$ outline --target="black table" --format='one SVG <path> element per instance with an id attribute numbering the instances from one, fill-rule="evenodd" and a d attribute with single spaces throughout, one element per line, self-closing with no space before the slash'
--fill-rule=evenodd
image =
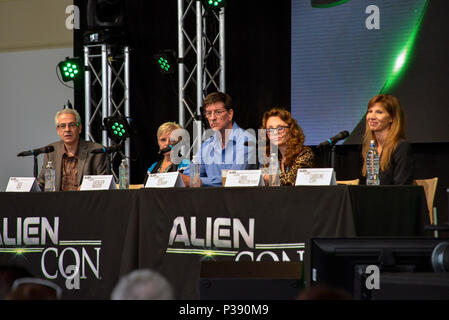
<path id="1" fill-rule="evenodd" d="M 396 236 L 415 236 L 423 234 L 423 224 L 428 223 L 425 195 L 422 187 L 317 186 L 313 187 L 208 188 L 183 188 L 41 193 L 0 193 L 1 214 L 0 239 L 0 264 L 22 264 L 39 277 L 46 277 L 58 283 L 64 290 L 64 299 L 107 299 L 120 276 L 138 268 L 153 268 L 165 275 L 174 286 L 177 299 L 195 299 L 199 297 L 199 276 L 200 262 L 205 260 L 230 261 L 308 261 L 308 241 L 313 237 Z M 70 265 L 79 266 L 79 286 L 70 276 Z"/>

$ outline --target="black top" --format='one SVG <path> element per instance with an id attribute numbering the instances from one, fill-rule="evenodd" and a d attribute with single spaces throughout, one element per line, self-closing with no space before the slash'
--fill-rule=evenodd
<path id="1" fill-rule="evenodd" d="M 393 151 L 391 157 L 387 170 L 379 172 L 380 181 L 380 185 L 409 185 L 413 184 L 414 172 L 414 165 L 413 154 L 411 146 L 407 141 L 401 139 Z"/>

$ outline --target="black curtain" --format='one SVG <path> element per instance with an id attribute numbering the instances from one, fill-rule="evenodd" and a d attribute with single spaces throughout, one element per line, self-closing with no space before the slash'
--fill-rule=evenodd
<path id="1" fill-rule="evenodd" d="M 290 110 L 290 24 L 291 8 L 290 1 L 272 1 L 241 0 L 229 1 L 226 10 L 225 34 L 226 48 L 226 92 L 232 96 L 236 114 L 236 121 L 243 128 L 259 128 L 263 112 L 274 106 L 282 106 Z M 162 76 L 153 60 L 153 54 L 160 50 L 167 49 L 177 50 L 178 39 L 177 32 L 177 1 L 125 0 L 125 26 L 128 36 L 127 40 L 131 48 L 130 91 L 131 118 L 135 134 L 131 139 L 131 183 L 142 183 L 147 169 L 151 163 L 158 160 L 156 134 L 158 126 L 167 121 L 178 121 L 178 99 L 177 95 L 178 81 L 177 74 Z M 81 29 L 75 32 L 74 56 L 82 56 L 82 36 L 86 28 L 86 1 L 76 0 L 73 2 L 81 7 Z M 77 108 L 84 110 L 83 86 L 76 88 L 75 101 Z M 186 122 L 189 116 L 186 112 Z"/>

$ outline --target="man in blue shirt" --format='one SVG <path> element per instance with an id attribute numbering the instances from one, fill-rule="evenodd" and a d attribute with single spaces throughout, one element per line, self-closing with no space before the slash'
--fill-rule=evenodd
<path id="1" fill-rule="evenodd" d="M 228 94 L 219 92 L 209 94 L 204 100 L 203 105 L 203 114 L 207 119 L 212 130 L 209 138 L 202 143 L 201 148 L 197 154 L 200 162 L 200 174 L 202 186 L 221 186 L 222 182 L 222 169 L 243 170 L 256 168 L 256 156 L 255 145 L 255 136 L 243 130 L 233 121 L 234 111 L 231 98 Z M 183 171 L 182 177 L 186 186 L 190 186 L 190 167 Z"/>

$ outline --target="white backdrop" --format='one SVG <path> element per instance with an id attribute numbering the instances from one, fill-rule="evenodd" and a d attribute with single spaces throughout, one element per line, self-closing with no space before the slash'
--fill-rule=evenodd
<path id="1" fill-rule="evenodd" d="M 58 80 L 56 74 L 56 64 L 67 56 L 72 56 L 72 47 L 64 48 L 0 53 L 0 191 L 5 191 L 9 176 L 33 176 L 33 157 L 19 158 L 15 155 L 21 151 L 32 149 L 43 146 L 58 139 L 54 125 L 54 115 L 64 104 L 68 99 L 73 103 L 73 90 L 62 85 Z M 41 167 L 43 155 L 39 155 L 39 171 Z M 73 86 L 72 82 L 66 84 Z"/>

